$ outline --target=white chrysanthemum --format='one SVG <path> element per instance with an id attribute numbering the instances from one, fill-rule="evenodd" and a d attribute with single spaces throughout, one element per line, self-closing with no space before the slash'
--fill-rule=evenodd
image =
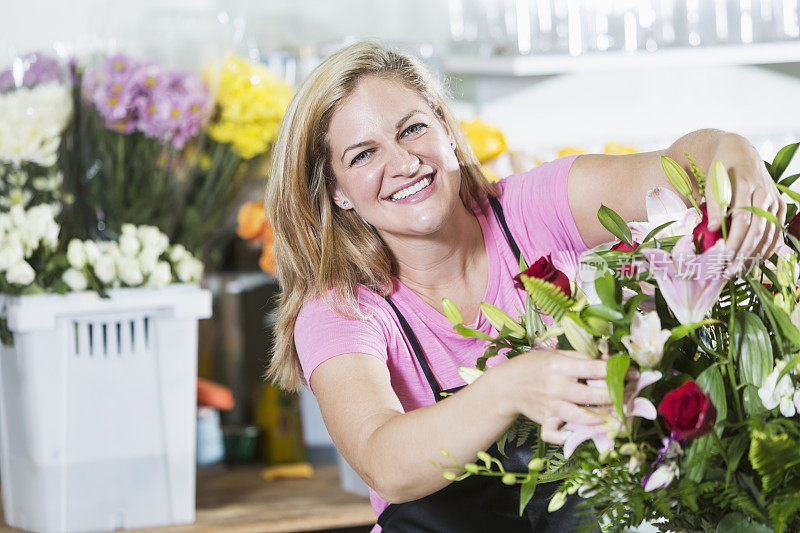
<path id="1" fill-rule="evenodd" d="M 119 249 L 122 255 L 131 258 L 137 257 L 141 247 L 140 242 L 135 232 L 123 232 L 119 239 Z"/>
<path id="2" fill-rule="evenodd" d="M 18 264 L 24 260 L 24 253 L 22 245 L 18 239 L 11 237 L 7 237 L 4 239 L 0 239 L 0 272 L 3 272 Z"/>
<path id="3" fill-rule="evenodd" d="M 150 248 L 144 248 L 138 256 L 139 265 L 142 273 L 146 276 L 152 273 L 158 262 L 160 254 L 157 250 Z"/>
<path id="4" fill-rule="evenodd" d="M 143 283 L 144 279 L 138 260 L 136 258 L 126 257 L 122 256 L 117 263 L 117 268 L 120 281 L 127 286 L 138 286 Z"/>
<path id="5" fill-rule="evenodd" d="M 156 287 L 162 287 L 168 285 L 172 280 L 172 273 L 170 264 L 164 261 L 159 261 L 148 278 L 147 282 L 147 286 Z"/>
<path id="6" fill-rule="evenodd" d="M 202 262 L 190 256 L 187 256 L 178 263 L 176 269 L 177 276 L 180 281 L 186 283 L 199 281 L 202 277 L 204 268 Z"/>
<path id="7" fill-rule="evenodd" d="M 56 210 L 52 205 L 46 204 L 41 204 L 31 208 L 26 212 L 25 221 L 25 226 L 21 229 L 23 234 L 28 236 L 34 249 L 38 247 L 38 243 L 41 242 L 48 246 L 52 247 L 57 245 L 60 228 L 55 220 Z"/>
<path id="8" fill-rule="evenodd" d="M 169 238 L 156 227 L 154 226 L 140 226 L 137 231 L 137 235 L 141 244 L 143 249 L 150 249 L 157 253 L 157 255 L 161 255 L 169 246 Z"/>
<path id="9" fill-rule="evenodd" d="M 108 285 L 115 281 L 116 277 L 116 258 L 110 255 L 101 255 L 93 262 L 93 270 L 95 275 L 100 282 L 106 285 Z"/>
<path id="10" fill-rule="evenodd" d="M 6 273 L 6 278 L 9 283 L 24 286 L 32 284 L 35 279 L 35 270 L 25 261 L 21 261 L 8 269 Z"/>
<path id="11" fill-rule="evenodd" d="M 70 265 L 73 269 L 80 270 L 87 264 L 87 257 L 84 244 L 80 239 L 73 239 L 68 243 L 67 254 L 67 259 Z"/>
<path id="12" fill-rule="evenodd" d="M 170 261 L 174 264 L 176 264 L 183 260 L 186 257 L 190 255 L 184 246 L 179 244 L 176 244 L 170 248 L 169 255 Z"/>
<path id="13" fill-rule="evenodd" d="M 86 258 L 86 262 L 90 265 L 94 265 L 97 261 L 101 255 L 100 249 L 95 242 L 91 241 L 83 241 L 83 248 L 84 254 Z"/>
<path id="14" fill-rule="evenodd" d="M 0 160 L 16 164 L 31 162 L 44 166 L 56 165 L 61 136 L 72 115 L 72 101 L 69 87 L 56 82 L 41 84 L 34 88 L 22 88 L 0 95 L 0 115 L 2 122 L 0 129 Z"/>
<path id="15" fill-rule="evenodd" d="M 80 271 L 70 267 L 62 276 L 62 279 L 72 291 L 84 291 L 88 286 L 88 281 L 85 275 Z"/>
<path id="16" fill-rule="evenodd" d="M 9 231 L 13 228 L 13 222 L 10 214 L 6 213 L 0 213 L 0 236 Z"/>

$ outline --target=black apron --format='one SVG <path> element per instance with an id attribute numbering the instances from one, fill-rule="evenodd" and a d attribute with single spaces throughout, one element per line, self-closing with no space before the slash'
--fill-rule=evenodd
<path id="1" fill-rule="evenodd" d="M 550 499 L 560 484 L 556 482 L 539 484 L 521 517 L 519 511 L 520 485 L 509 486 L 500 482 L 499 478 L 473 475 L 461 481 L 456 481 L 434 493 L 414 501 L 390 505 L 377 517 L 383 533 L 473 533 L 496 532 L 507 533 L 526 532 L 573 532 L 579 524 L 575 506 L 581 501 L 576 495 L 571 496 L 560 510 L 553 513 L 546 511 Z M 437 402 L 443 399 L 442 393 L 454 393 L 464 386 L 442 391 L 433 373 L 419 342 L 405 318 L 387 295 L 386 300 L 393 309 L 421 367 L 434 397 Z M 514 448 L 512 443 L 506 443 L 505 456 L 499 452 L 496 444 L 487 450 L 488 454 L 500 460 L 507 471 L 528 473 L 527 465 L 533 456 L 536 436 L 532 435 L 522 446 Z M 490 196 L 490 204 L 499 220 L 514 255 L 519 259 L 520 251 L 507 226 L 499 200 Z"/>

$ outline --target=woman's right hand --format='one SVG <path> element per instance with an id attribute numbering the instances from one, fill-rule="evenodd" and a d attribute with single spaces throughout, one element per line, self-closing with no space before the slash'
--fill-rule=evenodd
<path id="1" fill-rule="evenodd" d="M 503 400 L 503 409 L 507 414 L 515 417 L 521 414 L 543 426 L 541 436 L 544 441 L 562 445 L 565 438 L 560 429 L 564 423 L 594 425 L 604 422 L 603 418 L 590 412 L 608 408 L 612 402 L 606 386 L 590 386 L 578 380 L 606 380 L 606 362 L 599 359 L 591 359 L 576 351 L 558 350 L 532 350 L 497 365 L 488 370 L 485 377 L 493 375 L 499 395 Z"/>

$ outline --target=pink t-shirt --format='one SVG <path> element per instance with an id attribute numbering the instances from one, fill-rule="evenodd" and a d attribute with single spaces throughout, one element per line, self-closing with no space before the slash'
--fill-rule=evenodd
<path id="1" fill-rule="evenodd" d="M 370 320 L 350 320 L 337 316 L 320 297 L 306 302 L 299 313 L 295 328 L 295 343 L 306 380 L 320 363 L 341 354 L 361 353 L 377 357 L 388 366 L 392 387 L 406 412 L 435 403 L 432 391 L 393 310 L 383 298 L 364 286 L 359 286 L 357 295 L 360 308 Z M 575 272 L 578 254 L 587 248 L 580 235 L 570 211 L 567 195 L 567 175 L 576 155 L 571 155 L 542 165 L 528 172 L 510 176 L 499 182 L 499 197 L 509 229 L 529 264 L 544 255 L 552 254 L 553 264 L 572 278 Z M 463 337 L 454 331 L 449 320 L 394 277 L 395 288 L 390 297 L 413 329 L 442 391 L 464 385 L 457 372 L 460 366 L 473 366 L 485 350 L 486 341 Z M 487 288 L 482 301 L 491 303 L 515 317 L 523 312 L 526 293 L 514 287 L 513 278 L 519 271 L 519 261 L 512 252 L 502 228 L 487 199 L 482 199 L 474 210 L 482 230 L 488 256 L 489 274 Z M 377 516 L 389 505 L 371 490 L 371 501 Z M 474 327 L 488 334 L 496 334 L 482 313 Z M 488 360 L 490 366 L 506 359 L 501 355 Z"/>

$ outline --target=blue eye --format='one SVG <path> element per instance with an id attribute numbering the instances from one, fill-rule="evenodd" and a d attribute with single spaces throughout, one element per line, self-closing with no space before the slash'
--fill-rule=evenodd
<path id="1" fill-rule="evenodd" d="M 351 167 L 354 164 L 364 160 L 368 154 L 370 154 L 373 150 L 374 149 L 369 149 L 361 152 L 354 157 L 350 164 Z"/>
<path id="2" fill-rule="evenodd" d="M 403 131 L 403 135 L 407 134 L 408 133 L 415 133 L 422 130 L 426 129 L 427 127 L 425 124 L 421 123 L 417 123 L 410 126 L 405 130 Z"/>

